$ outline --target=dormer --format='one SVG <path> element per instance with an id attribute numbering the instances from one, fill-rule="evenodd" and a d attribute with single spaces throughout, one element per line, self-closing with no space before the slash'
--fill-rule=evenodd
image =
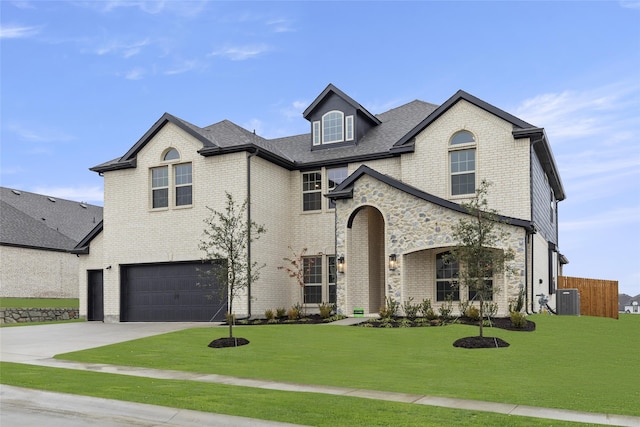
<path id="1" fill-rule="evenodd" d="M 303 113 L 303 117 L 311 123 L 311 150 L 356 145 L 370 129 L 380 124 L 382 122 L 350 97 L 330 83 L 325 89 Z"/>

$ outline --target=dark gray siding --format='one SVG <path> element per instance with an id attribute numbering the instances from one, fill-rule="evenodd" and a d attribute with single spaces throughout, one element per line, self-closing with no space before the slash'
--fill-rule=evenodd
<path id="1" fill-rule="evenodd" d="M 532 218 L 540 234 L 548 241 L 556 245 L 558 244 L 557 233 L 557 209 L 553 208 L 553 216 L 552 213 L 551 204 L 553 192 L 546 177 L 542 166 L 532 147 L 531 150 L 532 189 Z M 555 196 L 553 196 L 554 207 L 555 205 Z"/>

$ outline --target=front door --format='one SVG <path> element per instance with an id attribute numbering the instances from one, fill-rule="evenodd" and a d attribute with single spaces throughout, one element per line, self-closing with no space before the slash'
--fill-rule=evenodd
<path id="1" fill-rule="evenodd" d="M 87 321 L 104 321 L 103 277 L 103 270 L 88 270 L 88 298 Z"/>

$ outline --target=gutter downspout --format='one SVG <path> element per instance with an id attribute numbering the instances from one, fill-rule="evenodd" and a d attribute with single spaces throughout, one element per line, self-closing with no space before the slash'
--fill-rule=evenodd
<path id="1" fill-rule="evenodd" d="M 256 156 L 260 149 L 256 147 L 254 152 L 249 154 L 247 157 L 247 259 L 248 277 L 247 292 L 248 298 L 247 307 L 248 311 L 247 318 L 251 318 L 252 314 L 251 309 L 251 269 L 251 226 L 252 222 L 251 211 L 251 158 Z"/>
<path id="2" fill-rule="evenodd" d="M 532 223 L 534 223 L 534 213 L 533 206 L 534 202 L 533 181 L 533 170 L 532 165 L 534 145 L 536 141 L 532 141 L 530 145 L 529 162 L 529 172 L 530 194 L 530 218 Z M 532 234 L 530 235 L 531 245 L 531 279 L 530 283 L 531 289 L 531 297 L 530 301 L 531 307 L 531 312 L 535 315 L 534 304 L 535 291 L 534 288 L 534 270 L 535 272 L 534 263 L 535 265 L 534 249 L 535 243 L 532 238 Z"/>

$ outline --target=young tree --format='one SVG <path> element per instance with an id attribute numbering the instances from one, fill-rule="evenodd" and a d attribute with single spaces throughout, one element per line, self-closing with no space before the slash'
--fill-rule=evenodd
<path id="1" fill-rule="evenodd" d="M 247 219 L 247 200 L 240 205 L 235 202 L 231 194 L 225 191 L 226 199 L 224 211 L 218 211 L 208 207 L 211 215 L 204 220 L 206 225 L 198 248 L 203 252 L 202 261 L 211 264 L 212 268 L 208 272 L 216 278 L 219 283 L 227 283 L 226 289 L 221 287 L 221 299 L 226 295 L 228 299 L 228 306 L 227 319 L 229 326 L 229 338 L 233 338 L 233 325 L 234 321 L 233 304 L 236 297 L 252 283 L 259 279 L 259 271 L 263 266 L 259 266 L 257 262 L 250 262 L 248 255 L 248 245 L 267 231 L 263 226 Z"/>
<path id="2" fill-rule="evenodd" d="M 289 265 L 281 266 L 277 266 L 278 270 L 284 270 L 288 276 L 295 279 L 300 289 L 300 303 L 303 308 L 304 306 L 305 274 L 309 274 L 309 270 L 313 265 L 312 259 L 308 261 L 310 264 L 305 272 L 305 261 L 304 256 L 307 252 L 307 248 L 303 248 L 298 254 L 289 246 L 293 256 L 282 258 Z"/>
<path id="3" fill-rule="evenodd" d="M 491 184 L 483 179 L 472 201 L 462 204 L 469 214 L 468 218 L 461 218 L 453 228 L 453 237 L 459 243 L 451 251 L 450 259 L 460 266 L 458 286 L 463 285 L 475 293 L 480 305 L 479 335 L 483 338 L 483 325 L 485 301 L 489 300 L 500 290 L 494 287 L 491 279 L 494 275 L 505 271 L 511 274 L 512 270 L 508 264 L 516 257 L 514 251 L 510 248 L 505 250 L 497 249 L 500 243 L 506 240 L 508 233 L 502 228 L 496 211 L 489 208 L 487 199 L 488 189 Z"/>

